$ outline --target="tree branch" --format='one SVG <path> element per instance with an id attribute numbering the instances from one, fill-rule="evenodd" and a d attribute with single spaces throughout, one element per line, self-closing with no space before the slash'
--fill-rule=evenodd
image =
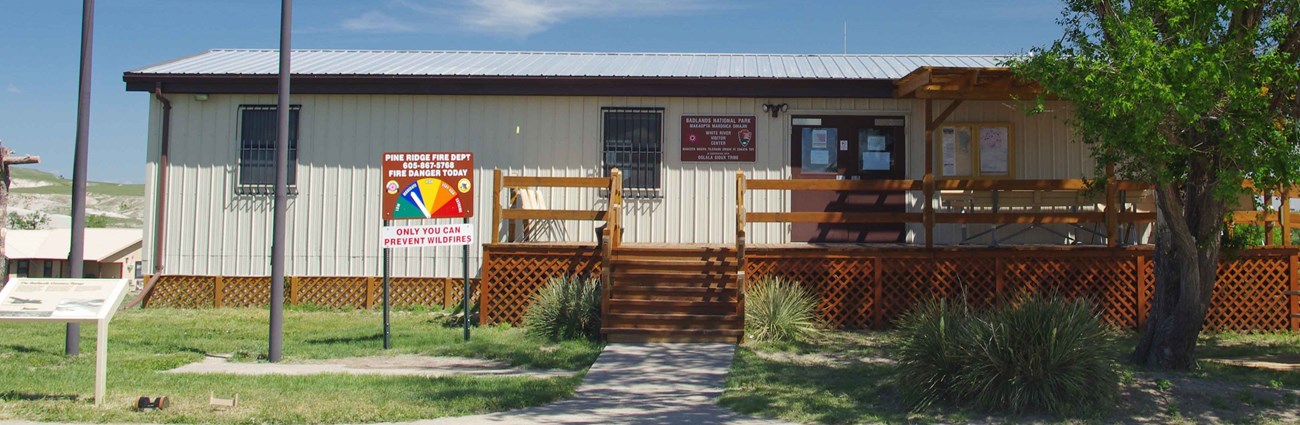
<path id="1" fill-rule="evenodd" d="M 25 164 L 35 164 L 40 162 L 39 156 L 34 155 L 12 156 L 5 155 L 3 161 L 3 165 L 8 166 L 8 165 Z"/>

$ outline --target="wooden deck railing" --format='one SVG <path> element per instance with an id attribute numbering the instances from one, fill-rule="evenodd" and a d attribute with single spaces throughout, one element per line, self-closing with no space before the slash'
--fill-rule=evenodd
<path id="1" fill-rule="evenodd" d="M 515 223 L 525 220 L 590 221 L 603 221 L 605 224 L 599 235 L 601 254 L 601 270 L 600 274 L 602 294 L 601 310 L 603 318 L 607 313 L 611 290 L 610 263 L 613 248 L 621 245 L 623 232 L 622 221 L 623 190 L 622 185 L 622 172 L 614 167 L 608 177 L 550 177 L 528 176 L 504 176 L 500 169 L 495 169 L 493 177 L 493 234 L 492 243 L 502 242 L 501 233 L 503 219 L 508 221 L 507 242 L 515 242 Z M 502 194 L 511 189 L 533 188 L 537 187 L 560 188 L 585 188 L 604 189 L 608 191 L 608 202 L 606 210 L 523 209 L 503 207 L 502 203 L 511 204 L 511 198 L 503 199 Z"/>
<path id="2" fill-rule="evenodd" d="M 1124 208 L 1127 203 L 1120 196 L 1130 191 L 1151 189 L 1150 185 L 1131 182 L 1113 182 L 1105 187 L 1105 197 L 1097 211 L 998 211 L 995 203 L 993 212 L 936 212 L 932 207 L 942 191 L 987 192 L 996 200 L 999 193 L 1034 191 L 1068 191 L 1083 192 L 1095 189 L 1084 179 L 1026 180 L 938 180 L 927 186 L 923 180 L 904 179 L 855 181 L 833 180 L 792 180 L 744 179 L 742 172 L 738 172 L 738 212 L 743 204 L 744 190 L 786 190 L 859 191 L 922 191 L 923 212 L 746 212 L 743 221 L 759 223 L 826 223 L 849 224 L 922 223 L 926 229 L 926 246 L 933 246 L 934 223 L 969 224 L 1076 224 L 1089 223 L 1106 224 L 1107 245 L 1114 246 L 1118 243 L 1118 226 L 1122 223 L 1154 222 L 1155 212 L 1143 212 Z"/>
<path id="3" fill-rule="evenodd" d="M 1265 208 L 1262 212 L 1257 209 L 1232 211 L 1230 219 L 1232 224 L 1250 224 L 1263 226 L 1265 238 L 1264 246 L 1293 246 L 1293 232 L 1300 231 L 1300 213 L 1292 211 L 1293 200 L 1300 197 L 1300 185 L 1278 190 L 1272 190 L 1256 188 L 1253 182 L 1247 181 L 1244 186 L 1252 189 L 1262 200 Z M 1281 241 L 1276 240 L 1275 230 L 1280 230 Z M 1279 204 L 1277 208 L 1273 209 L 1274 200 Z"/>

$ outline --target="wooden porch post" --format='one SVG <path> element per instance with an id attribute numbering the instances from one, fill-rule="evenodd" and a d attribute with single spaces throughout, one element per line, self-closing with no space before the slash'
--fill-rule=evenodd
<path id="1" fill-rule="evenodd" d="M 1107 164 L 1105 169 L 1106 177 L 1105 211 L 1106 229 L 1107 246 L 1112 248 L 1118 246 L 1118 210 L 1120 207 L 1118 200 L 1118 195 L 1117 186 L 1115 180 L 1114 164 Z"/>
<path id="2" fill-rule="evenodd" d="M 924 102 L 925 112 L 925 135 L 924 139 L 925 147 L 925 173 L 923 179 L 923 216 L 925 233 L 925 244 L 927 249 L 933 248 L 934 217 L 933 201 L 934 193 L 934 132 L 936 128 L 933 118 L 933 109 L 932 100 L 927 98 Z"/>
<path id="3" fill-rule="evenodd" d="M 927 249 L 933 248 L 933 237 L 935 221 L 934 200 L 935 188 L 934 165 L 934 133 L 941 125 L 956 109 L 963 101 L 959 99 L 954 99 L 936 119 L 934 115 L 932 99 L 926 98 L 925 103 L 925 174 L 923 180 L 924 207 L 923 212 L 923 217 L 926 234 L 925 240 Z"/>
<path id="4" fill-rule="evenodd" d="M 611 231 L 610 239 L 614 247 L 620 246 L 622 242 L 623 225 L 622 224 L 622 207 L 623 201 L 622 182 L 622 171 L 617 168 L 613 168 L 610 173 L 610 206 L 607 213 L 609 216 L 606 221 L 607 226 Z"/>
<path id="5" fill-rule="evenodd" d="M 1273 231 L 1275 227 L 1273 221 L 1265 221 L 1264 225 L 1265 235 L 1265 246 L 1274 246 L 1276 242 Z M 1263 198 L 1265 211 L 1269 208 L 1271 208 L 1273 197 L 1271 191 L 1266 191 Z"/>
<path id="6" fill-rule="evenodd" d="M 501 215 L 501 198 L 503 178 L 500 168 L 494 168 L 493 175 L 493 184 L 492 199 L 493 203 L 492 214 L 492 238 L 491 243 L 496 243 L 500 242 Z"/>
<path id="7" fill-rule="evenodd" d="M 214 308 L 219 308 L 223 307 L 224 295 L 224 284 L 222 276 L 219 275 L 215 277 L 214 288 Z"/>
<path id="8" fill-rule="evenodd" d="M 1136 259 L 1135 278 L 1136 301 L 1135 321 L 1137 329 L 1141 329 L 1144 325 L 1146 321 L 1149 301 L 1145 295 L 1148 291 L 1145 277 L 1148 267 L 1150 267 L 1150 262 L 1143 254 L 1139 254 L 1134 258 Z"/>
<path id="9" fill-rule="evenodd" d="M 1291 246 L 1291 228 L 1293 224 L 1291 221 L 1291 207 L 1290 200 L 1293 195 L 1290 189 L 1284 189 L 1281 194 L 1281 202 L 1279 210 L 1279 220 L 1282 231 L 1282 246 L 1287 247 Z"/>
<path id="10" fill-rule="evenodd" d="M 1294 332 L 1300 331 L 1300 253 L 1293 252 L 1290 256 L 1289 261 L 1290 276 L 1289 283 L 1289 292 L 1291 295 L 1287 297 L 1288 303 L 1288 310 L 1290 326 L 1290 330 Z"/>

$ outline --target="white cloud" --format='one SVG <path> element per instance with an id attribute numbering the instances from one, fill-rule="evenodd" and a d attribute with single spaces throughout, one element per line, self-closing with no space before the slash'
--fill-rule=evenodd
<path id="1" fill-rule="evenodd" d="M 359 16 L 344 20 L 341 25 L 345 29 L 350 31 L 365 32 L 413 32 L 417 29 L 408 24 L 397 19 L 381 11 L 368 11 Z"/>
<path id="2" fill-rule="evenodd" d="M 344 30 L 375 32 L 431 32 L 451 25 L 463 30 L 503 36 L 524 38 L 547 30 L 568 21 L 579 19 L 628 19 L 637 17 L 674 15 L 719 8 L 715 0 L 443 0 L 439 1 L 419 0 L 397 0 L 389 3 L 384 11 L 372 10 L 342 22 Z"/>
<path id="3" fill-rule="evenodd" d="M 18 94 L 23 92 L 21 88 L 12 83 L 10 83 L 6 85 L 5 91 L 12 94 Z"/>

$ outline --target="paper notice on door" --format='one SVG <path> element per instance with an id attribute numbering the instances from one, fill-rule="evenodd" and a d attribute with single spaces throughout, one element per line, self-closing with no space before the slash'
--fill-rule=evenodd
<path id="1" fill-rule="evenodd" d="M 812 141 L 811 145 L 812 149 L 817 149 L 824 150 L 828 148 L 828 131 L 825 129 L 816 129 L 811 132 L 812 137 Z"/>
<path id="2" fill-rule="evenodd" d="M 870 135 L 867 139 L 867 151 L 885 151 L 887 148 L 887 140 L 886 136 L 882 135 Z"/>
<path id="3" fill-rule="evenodd" d="M 952 176 L 956 175 L 956 129 L 953 127 L 943 127 L 941 133 L 942 174 L 945 176 Z"/>
<path id="4" fill-rule="evenodd" d="M 824 149 L 815 149 L 810 152 L 810 163 L 814 165 L 829 165 L 829 157 L 830 159 L 829 151 Z"/>
<path id="5" fill-rule="evenodd" d="M 891 167 L 890 152 L 863 152 L 861 168 L 863 170 L 889 170 Z"/>
<path id="6" fill-rule="evenodd" d="M 1009 140 L 1007 127 L 982 127 L 979 133 L 980 174 L 1007 175 L 1009 170 Z"/>

